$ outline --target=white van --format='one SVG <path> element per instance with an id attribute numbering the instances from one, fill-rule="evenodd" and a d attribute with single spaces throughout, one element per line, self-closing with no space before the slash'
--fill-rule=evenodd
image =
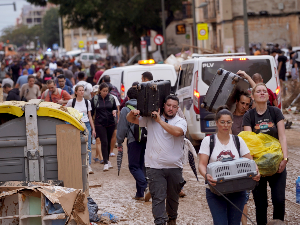
<path id="1" fill-rule="evenodd" d="M 194 145 L 199 145 L 202 139 L 208 134 L 214 133 L 216 128 L 213 114 L 200 107 L 201 103 L 202 103 L 210 84 L 217 70 L 220 68 L 236 73 L 238 70 L 242 70 L 251 76 L 258 72 L 262 75 L 264 83 L 266 83 L 267 87 L 277 94 L 279 107 L 281 108 L 280 88 L 278 74 L 274 58 L 268 55 L 252 56 L 247 56 L 245 54 L 233 53 L 231 54 L 221 54 L 203 55 L 193 54 L 193 58 L 182 62 L 181 67 L 178 73 L 178 77 L 176 83 L 176 94 L 179 99 L 181 108 L 187 120 L 188 128 L 187 137 L 191 140 Z"/>
<path id="2" fill-rule="evenodd" d="M 111 84 L 117 87 L 121 95 L 121 99 L 124 100 L 127 94 L 128 89 L 131 87 L 134 82 L 141 82 L 142 73 L 147 71 L 152 73 L 154 80 L 171 80 L 171 86 L 175 85 L 177 75 L 174 66 L 165 64 L 153 64 L 149 65 L 135 65 L 115 68 L 106 70 L 101 76 L 97 83 L 99 84 L 105 75 L 109 75 L 111 80 Z"/>

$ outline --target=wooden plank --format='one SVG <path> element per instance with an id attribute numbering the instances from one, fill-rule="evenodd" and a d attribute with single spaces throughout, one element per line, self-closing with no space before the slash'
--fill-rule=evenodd
<path id="1" fill-rule="evenodd" d="M 0 102 L 3 102 L 3 88 L 0 88 Z"/>
<path id="2" fill-rule="evenodd" d="M 64 181 L 64 186 L 70 188 L 81 189 L 83 188 L 82 177 L 82 169 L 81 152 L 81 148 L 80 131 L 72 125 L 68 124 L 63 124 L 61 125 L 56 125 L 57 149 L 58 173 L 58 179 Z"/>

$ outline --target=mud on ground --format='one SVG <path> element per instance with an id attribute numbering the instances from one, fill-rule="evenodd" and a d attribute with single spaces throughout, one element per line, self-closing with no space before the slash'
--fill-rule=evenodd
<path id="1" fill-rule="evenodd" d="M 137 225 L 154 224 L 151 209 L 151 202 L 140 202 L 132 199 L 135 194 L 135 182 L 128 168 L 127 151 L 125 147 L 122 166 L 120 176 L 117 175 L 117 170 L 116 157 L 111 158 L 114 168 L 107 172 L 102 171 L 104 165 L 92 163 L 92 167 L 95 173 L 89 177 L 90 185 L 101 185 L 101 187 L 92 187 L 90 190 L 90 195 L 96 202 L 101 210 L 97 213 L 109 212 L 119 217 L 122 220 L 117 224 L 122 225 Z M 187 182 L 184 188 L 187 197 L 180 198 L 177 225 L 208 225 L 213 224 L 211 215 L 205 197 L 205 191 L 204 180 L 200 175 L 198 183 L 189 166 L 185 166 L 183 172 L 183 177 Z M 285 117 L 293 121 L 292 129 L 286 130 L 290 161 L 287 166 L 287 170 L 286 205 L 286 210 L 285 223 L 291 225 L 300 225 L 300 204 L 295 204 L 295 181 L 300 174 L 300 115 L 294 115 L 285 114 Z M 253 198 L 251 193 L 248 205 L 250 218 L 255 222 L 255 208 Z M 269 197 L 268 217 L 272 219 L 272 207 L 271 198 Z M 93 156 L 95 153 L 95 149 L 93 146 Z M 117 155 L 117 149 L 113 150 Z"/>

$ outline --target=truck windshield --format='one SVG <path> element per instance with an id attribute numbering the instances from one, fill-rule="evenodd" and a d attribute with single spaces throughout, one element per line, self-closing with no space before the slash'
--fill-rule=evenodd
<path id="1" fill-rule="evenodd" d="M 219 68 L 221 68 L 229 71 L 235 73 L 239 70 L 242 70 L 252 77 L 255 73 L 260 73 L 262 76 L 264 83 L 267 83 L 272 77 L 272 73 L 270 60 L 268 59 L 250 59 L 252 60 L 238 61 L 219 61 L 203 62 L 202 65 L 202 80 L 209 86 L 214 76 Z"/>

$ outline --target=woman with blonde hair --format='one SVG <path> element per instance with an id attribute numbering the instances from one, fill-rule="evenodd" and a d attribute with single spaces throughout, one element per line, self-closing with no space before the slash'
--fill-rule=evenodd
<path id="1" fill-rule="evenodd" d="M 256 104 L 255 108 L 250 110 L 243 116 L 243 123 L 244 131 L 252 131 L 256 133 L 262 133 L 267 134 L 279 140 L 282 149 L 283 159 L 280 164 L 277 173 L 271 176 L 265 176 L 261 178 L 258 185 L 253 191 L 253 195 L 256 208 L 256 219 L 258 225 L 267 224 L 267 209 L 268 205 L 267 184 L 268 182 L 271 189 L 271 193 L 273 206 L 273 219 L 284 220 L 285 208 L 285 192 L 287 172 L 286 171 L 286 165 L 288 161 L 288 152 L 285 132 L 284 117 L 280 109 L 272 106 L 268 106 L 267 102 L 269 98 L 267 87 L 264 83 L 258 83 L 252 90 L 252 97 Z"/>
<path id="2" fill-rule="evenodd" d="M 85 123 L 86 127 L 89 132 L 88 141 L 89 161 L 89 173 L 93 173 L 93 172 L 90 166 L 91 164 L 92 153 L 91 150 L 91 138 L 93 134 L 94 138 L 96 136 L 95 129 L 93 121 L 91 114 L 92 106 L 91 108 L 91 103 L 90 101 L 83 98 L 84 94 L 84 86 L 82 85 L 77 85 L 75 88 L 75 97 L 74 99 L 70 99 L 67 104 L 66 107 L 72 107 L 83 113 L 83 118 L 82 116 L 81 121 Z"/>

